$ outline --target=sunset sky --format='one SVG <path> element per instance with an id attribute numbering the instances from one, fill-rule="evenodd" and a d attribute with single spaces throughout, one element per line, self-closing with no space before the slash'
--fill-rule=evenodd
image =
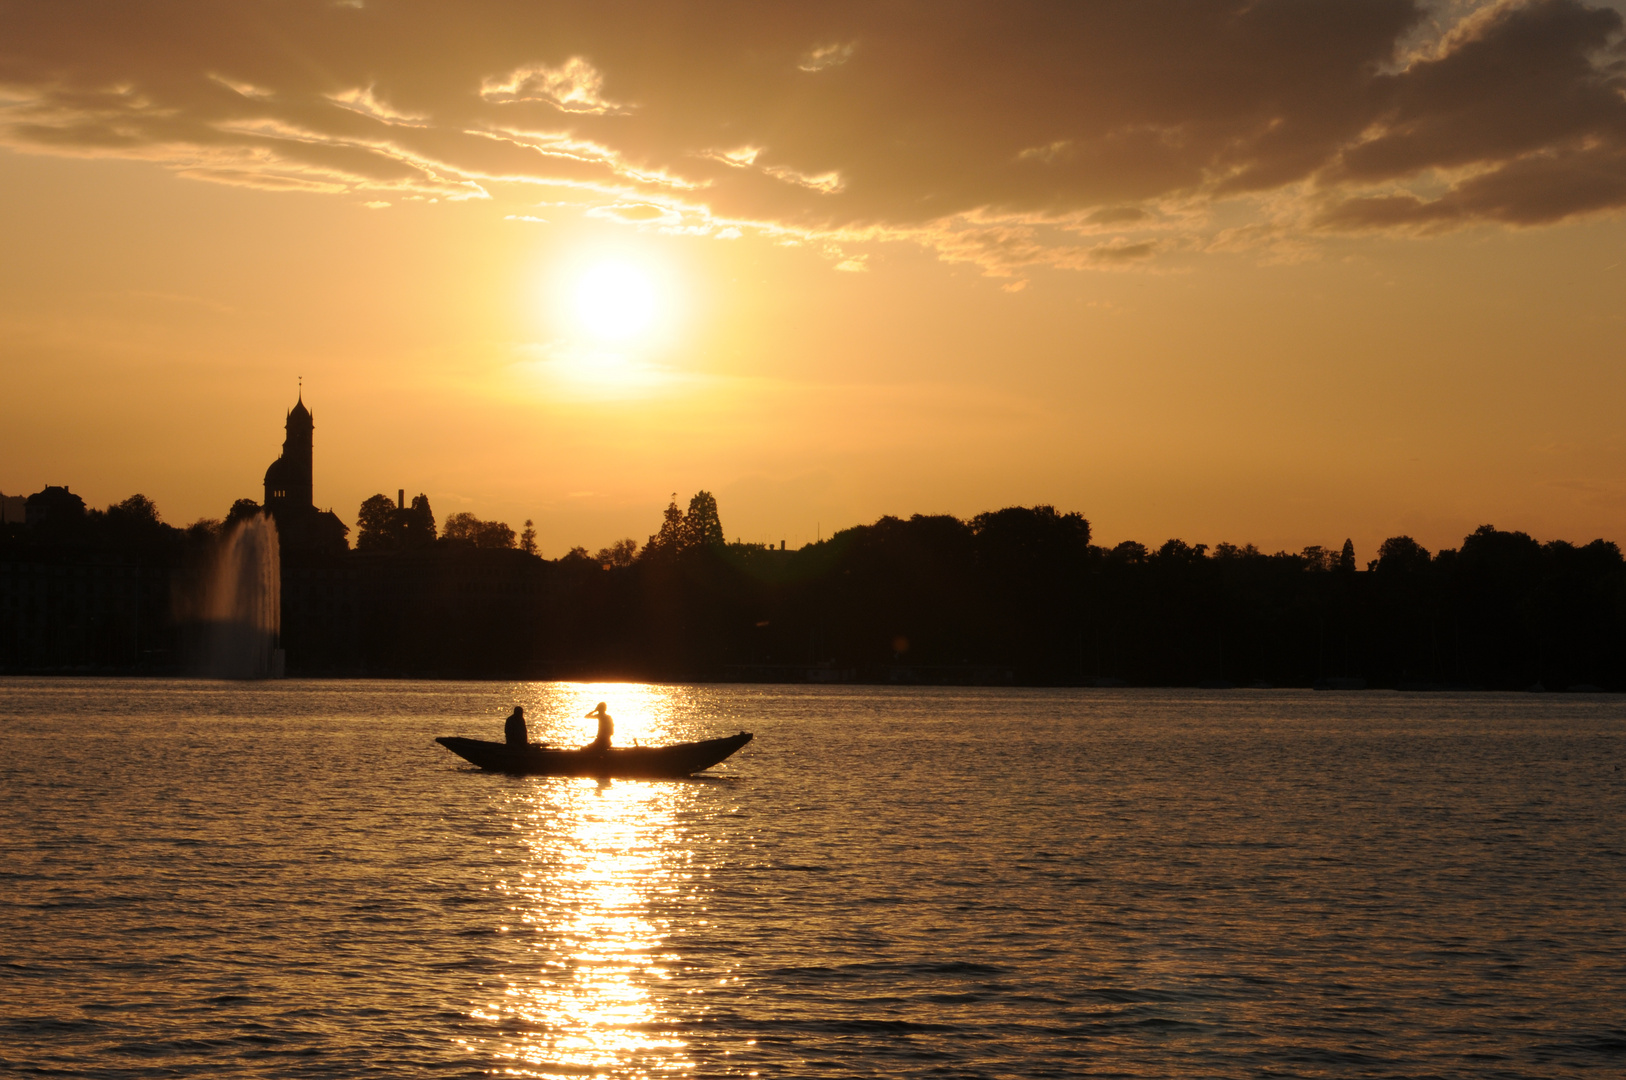
<path id="1" fill-rule="evenodd" d="M 360 500 L 376 492 L 427 492 L 437 513 L 536 521 L 544 556 L 653 532 L 670 493 L 715 492 L 728 537 L 798 544 L 877 517 L 1043 503 L 1086 514 L 1099 541 L 1253 542 L 1270 550 L 1354 539 L 1362 562 L 1396 532 L 1439 548 L 1485 522 L 1549 538 L 1626 540 L 1626 54 L 1621 6 L 1557 0 L 1523 3 L 1296 2 L 436 4 L 344 0 L 340 2 L 0 3 L 0 370 L 0 492 L 66 483 L 96 506 L 142 491 L 177 525 L 258 497 L 300 375 L 316 422 L 316 501 L 353 525 Z"/>

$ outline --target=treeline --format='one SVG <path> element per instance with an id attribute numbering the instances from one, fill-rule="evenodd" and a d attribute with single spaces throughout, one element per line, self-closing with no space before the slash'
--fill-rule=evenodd
<path id="1" fill-rule="evenodd" d="M 948 516 L 887 517 L 793 552 L 710 541 L 618 566 L 577 553 L 559 561 L 561 606 L 582 613 L 579 659 L 592 666 L 612 664 L 616 651 L 641 673 L 940 682 L 1008 680 L 1023 684 L 1234 685 L 1536 688 L 1626 687 L 1626 567 L 1616 544 L 1548 542 L 1484 525 L 1456 548 L 1432 553 L 1406 536 L 1390 538 L 1361 571 L 1351 545 L 1266 554 L 1251 546 L 1186 544 L 1095 546 L 1084 517 L 1041 506 L 1000 510 L 963 520 Z"/>
<path id="2" fill-rule="evenodd" d="M 538 553 L 534 523 L 527 519 L 518 537 L 505 522 L 483 520 L 468 512 L 453 513 L 437 536 L 435 516 L 428 497 L 420 492 L 408 506 L 380 494 L 369 497 L 359 506 L 357 551 L 383 552 L 424 549 L 437 543 L 493 550 L 517 549 L 534 556 Z"/>
<path id="3" fill-rule="evenodd" d="M 1228 544 L 1094 545 L 1087 519 L 1046 506 L 1008 508 L 964 520 L 949 516 L 886 517 L 794 551 L 726 542 L 715 498 L 701 491 L 682 510 L 675 497 L 652 536 L 546 560 L 535 554 L 535 531 L 454 514 L 438 529 L 427 499 L 369 498 L 360 515 L 354 551 L 284 551 L 283 634 L 290 674 L 950 683 L 1343 686 L 1626 689 L 1626 565 L 1616 544 L 1547 542 L 1484 525 L 1455 548 L 1432 553 L 1406 536 L 1390 538 L 1362 568 L 1351 545 L 1271 553 Z M 171 529 L 140 496 L 100 512 L 67 505 L 0 534 L 0 668 L 29 671 L 94 666 L 161 671 L 166 662 L 151 570 L 183 567 L 232 521 L 259 508 L 244 499 L 221 521 Z M 84 661 L 40 640 L 55 614 L 39 583 L 110 566 L 137 567 L 146 577 L 142 639 Z M 57 628 L 51 641 L 89 640 Z"/>
<path id="4" fill-rule="evenodd" d="M 0 672 L 92 671 L 97 672 L 169 672 L 178 668 L 177 630 L 173 616 L 175 580 L 189 571 L 215 543 L 214 525 L 182 530 L 163 523 L 152 500 L 138 494 L 103 509 L 92 509 L 65 487 L 49 487 L 26 498 L 0 496 L 7 503 L 6 521 L 0 525 Z M 24 515 L 13 512 L 23 503 Z"/>

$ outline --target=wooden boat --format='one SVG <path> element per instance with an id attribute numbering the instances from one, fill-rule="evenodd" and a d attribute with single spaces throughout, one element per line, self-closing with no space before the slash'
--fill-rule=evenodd
<path id="1" fill-rule="evenodd" d="M 688 776 L 719 763 L 748 743 L 754 735 L 743 731 L 734 736 L 661 747 L 613 747 L 605 751 L 539 746 L 510 747 L 507 743 L 456 737 L 438 737 L 435 741 L 482 769 L 522 775 L 628 778 L 664 778 Z"/>

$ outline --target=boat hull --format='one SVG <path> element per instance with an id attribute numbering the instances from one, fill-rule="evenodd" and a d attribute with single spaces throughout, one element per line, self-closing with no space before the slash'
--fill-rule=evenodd
<path id="1" fill-rule="evenodd" d="M 523 775 L 629 778 L 666 778 L 687 776 L 718 764 L 752 740 L 752 733 L 742 732 L 728 737 L 661 747 L 614 747 L 604 751 L 536 746 L 512 747 L 505 743 L 455 737 L 437 737 L 437 743 L 484 770 Z"/>

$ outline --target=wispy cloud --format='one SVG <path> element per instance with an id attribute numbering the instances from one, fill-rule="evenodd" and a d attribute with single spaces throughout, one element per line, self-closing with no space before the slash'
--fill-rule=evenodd
<path id="1" fill-rule="evenodd" d="M 783 182 L 807 188 L 823 194 L 833 194 L 841 191 L 845 184 L 839 171 L 832 170 L 815 175 L 808 174 L 785 166 L 769 166 L 762 169 L 765 174 Z"/>
<path id="2" fill-rule="evenodd" d="M 578 138 L 567 132 L 526 131 L 508 128 L 467 131 L 470 136 L 504 141 L 527 148 L 545 156 L 602 166 L 616 176 L 640 183 L 675 189 L 693 189 L 702 185 L 663 169 L 642 168 L 630 164 L 620 152 L 603 144 Z"/>
<path id="3" fill-rule="evenodd" d="M 486 101 L 499 104 L 533 101 L 546 102 L 565 112 L 596 114 L 625 112 L 626 107 L 605 98 L 603 92 L 604 77 L 591 63 L 579 56 L 573 56 L 557 67 L 535 64 L 516 68 L 506 76 L 482 80 L 480 94 Z"/>
<path id="4" fill-rule="evenodd" d="M 700 156 L 737 168 L 745 168 L 754 164 L 762 151 L 761 147 L 747 145 L 730 150 L 706 150 L 701 152 Z"/>
<path id="5" fill-rule="evenodd" d="M 804 53 L 798 64 L 798 69 L 804 72 L 818 72 L 845 64 L 852 56 L 856 48 L 856 42 L 835 42 L 815 46 Z"/>
<path id="6" fill-rule="evenodd" d="M 677 226 L 683 224 L 683 214 L 679 209 L 645 202 L 623 202 L 589 208 L 586 212 L 587 216 L 633 224 L 656 224 L 670 226 Z"/>
<path id="7" fill-rule="evenodd" d="M 408 113 L 394 108 L 377 97 L 373 86 L 366 86 L 327 95 L 329 100 L 341 107 L 386 124 L 410 126 L 424 126 L 429 120 L 427 115 Z"/>
<path id="8" fill-rule="evenodd" d="M 245 81 L 232 79 L 215 72 L 209 72 L 207 77 L 222 86 L 245 98 L 253 100 L 266 100 L 274 97 L 274 92 Z"/>

